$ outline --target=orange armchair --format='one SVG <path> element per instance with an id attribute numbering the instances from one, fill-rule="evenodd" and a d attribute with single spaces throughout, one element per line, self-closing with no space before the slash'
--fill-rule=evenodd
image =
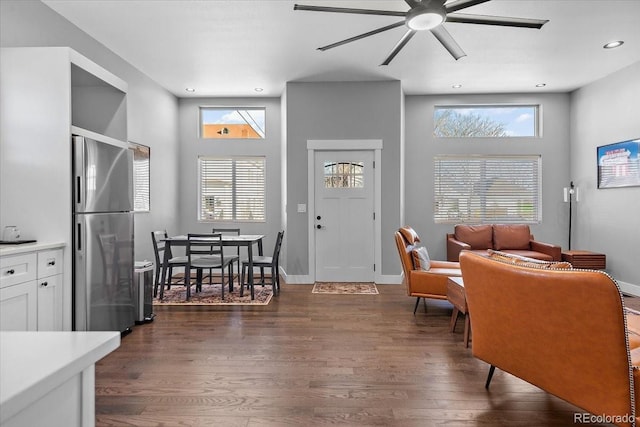
<path id="1" fill-rule="evenodd" d="M 413 250 L 421 240 L 416 232 L 408 225 L 399 229 L 395 234 L 395 239 L 403 270 L 403 281 L 407 290 L 407 295 L 417 298 L 414 310 L 415 314 L 421 298 L 427 298 L 445 300 L 447 299 L 446 294 L 448 277 L 455 276 L 461 276 L 461 270 L 458 262 L 454 262 L 430 260 L 430 269 L 424 270 L 415 268 L 412 253 Z"/>
<path id="2" fill-rule="evenodd" d="M 630 427 L 640 421 L 636 418 L 640 394 L 640 343 L 630 324 L 636 327 L 638 315 L 625 312 L 622 293 L 614 280 L 605 273 L 598 271 L 537 266 L 532 263 L 519 265 L 493 259 L 468 251 L 460 253 L 460 263 L 463 274 L 467 304 L 471 318 L 473 356 L 491 364 L 485 387 L 489 388 L 492 375 L 496 367 L 538 387 L 595 415 L 607 415 L 615 425 Z"/>

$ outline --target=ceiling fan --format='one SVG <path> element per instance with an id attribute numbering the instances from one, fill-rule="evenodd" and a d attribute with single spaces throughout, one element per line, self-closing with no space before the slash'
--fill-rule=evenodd
<path id="1" fill-rule="evenodd" d="M 407 12 L 337 7 L 311 6 L 295 4 L 294 10 L 344 13 L 370 15 L 380 15 L 404 17 L 401 21 L 318 48 L 318 50 L 324 51 L 336 47 L 405 25 L 408 29 L 385 59 L 381 65 L 388 65 L 400 51 L 417 32 L 429 30 L 456 60 L 467 55 L 442 24 L 446 22 L 503 26 L 540 29 L 548 20 L 467 14 L 454 12 L 476 5 L 490 1 L 491 0 L 456 0 L 447 2 L 446 0 L 404 0 L 411 7 Z"/>

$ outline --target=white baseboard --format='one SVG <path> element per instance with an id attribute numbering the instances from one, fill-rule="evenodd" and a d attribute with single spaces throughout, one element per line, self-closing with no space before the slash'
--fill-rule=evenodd
<path id="1" fill-rule="evenodd" d="M 640 285 L 633 284 L 616 280 L 622 292 L 625 294 L 636 296 L 640 297 Z"/>
<path id="2" fill-rule="evenodd" d="M 402 275 L 378 275 L 380 276 L 376 276 L 375 283 L 378 284 L 402 284 Z"/>
<path id="3" fill-rule="evenodd" d="M 280 268 L 280 273 L 285 283 L 290 284 L 312 284 L 315 282 L 314 279 L 311 275 L 287 275 L 284 269 Z M 402 284 L 402 275 L 377 275 L 375 279 L 375 284 Z"/>
<path id="4" fill-rule="evenodd" d="M 286 284 L 313 284 L 314 280 L 308 275 L 287 275 L 285 271 L 281 269 L 281 274 Z"/>

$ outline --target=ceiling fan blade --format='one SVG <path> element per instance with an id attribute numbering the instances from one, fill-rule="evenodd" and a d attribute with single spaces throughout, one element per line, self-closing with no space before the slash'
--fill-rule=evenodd
<path id="1" fill-rule="evenodd" d="M 440 25 L 430 30 L 431 32 L 436 38 L 454 58 L 456 61 L 462 57 L 466 56 L 466 54 L 453 38 L 447 30 L 441 25 Z"/>
<path id="2" fill-rule="evenodd" d="M 406 12 L 380 10 L 364 9 L 348 8 L 334 7 L 314 6 L 310 6 L 294 4 L 294 10 L 325 12 L 348 13 L 354 14 L 377 15 L 393 16 L 404 17 L 406 16 Z"/>
<path id="3" fill-rule="evenodd" d="M 412 8 L 420 4 L 421 2 L 421 0 L 405 0 L 406 3 Z"/>
<path id="4" fill-rule="evenodd" d="M 404 25 L 405 21 L 399 21 L 399 22 L 383 27 L 361 34 L 347 39 L 324 46 L 318 48 L 318 50 L 324 51 L 333 48 L 364 38 L 370 36 Z"/>
<path id="5" fill-rule="evenodd" d="M 496 16 L 478 15 L 457 13 L 447 15 L 446 22 L 453 23 L 463 23 L 478 24 L 502 26 L 539 29 L 549 21 L 547 20 L 532 19 L 526 18 L 500 17 Z"/>
<path id="6" fill-rule="evenodd" d="M 391 52 L 387 57 L 380 65 L 388 65 L 413 36 L 415 35 L 416 31 L 414 30 L 408 30 L 397 43 Z"/>
<path id="7" fill-rule="evenodd" d="M 458 0 L 447 4 L 444 6 L 447 13 L 451 13 L 459 10 L 490 1 L 491 0 Z"/>

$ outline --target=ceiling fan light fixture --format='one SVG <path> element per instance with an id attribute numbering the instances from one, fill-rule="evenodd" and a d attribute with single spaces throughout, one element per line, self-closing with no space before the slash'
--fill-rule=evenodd
<path id="1" fill-rule="evenodd" d="M 603 46 L 604 49 L 611 49 L 619 47 L 623 45 L 625 41 L 619 40 L 616 41 L 613 41 L 608 43 Z"/>
<path id="2" fill-rule="evenodd" d="M 409 11 L 406 16 L 406 25 L 412 30 L 418 31 L 431 30 L 444 22 L 446 17 L 446 12 L 443 7 L 433 6 L 427 6 L 421 7 L 417 6 Z"/>

